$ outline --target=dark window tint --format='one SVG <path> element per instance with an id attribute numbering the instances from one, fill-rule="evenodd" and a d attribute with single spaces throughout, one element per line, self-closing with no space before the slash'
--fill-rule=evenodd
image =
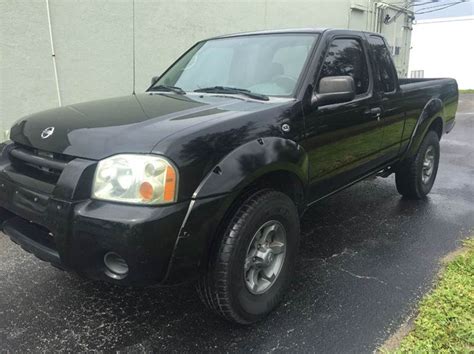
<path id="1" fill-rule="evenodd" d="M 374 36 L 369 37 L 369 42 L 372 48 L 374 58 L 376 67 L 376 79 L 381 85 L 382 90 L 385 92 L 390 92 L 395 90 L 395 75 L 391 58 L 390 54 L 382 38 Z"/>
<path id="2" fill-rule="evenodd" d="M 363 50 L 358 40 L 352 39 L 336 39 L 331 43 L 322 68 L 320 79 L 325 77 L 334 76 L 342 76 L 349 75 L 353 77 L 356 88 L 356 94 L 362 94 L 367 92 L 369 84 L 368 66 L 364 54 Z"/>

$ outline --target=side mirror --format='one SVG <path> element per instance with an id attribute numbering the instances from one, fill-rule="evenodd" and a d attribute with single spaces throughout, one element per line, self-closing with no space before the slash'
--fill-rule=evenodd
<path id="1" fill-rule="evenodd" d="M 154 85 L 159 78 L 159 76 L 155 76 L 153 77 L 152 77 L 151 81 L 151 85 Z"/>
<path id="2" fill-rule="evenodd" d="M 350 76 L 332 76 L 322 78 L 319 83 L 318 93 L 313 96 L 312 100 L 312 104 L 316 104 L 320 106 L 351 101 L 355 98 L 355 84 L 353 78 Z"/>

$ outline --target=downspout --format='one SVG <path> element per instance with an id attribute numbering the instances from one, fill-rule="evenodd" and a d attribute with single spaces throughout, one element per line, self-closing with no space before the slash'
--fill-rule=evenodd
<path id="1" fill-rule="evenodd" d="M 393 29 L 394 27 L 393 34 L 393 42 L 392 40 L 393 46 L 392 55 L 394 56 L 396 54 L 397 34 L 397 28 L 396 24 L 397 22 L 397 18 L 395 18 L 395 20 L 393 22 Z M 402 29 L 403 31 L 403 28 Z"/>
<path id="2" fill-rule="evenodd" d="M 378 2 L 377 2 L 375 6 L 376 11 L 375 24 L 375 32 L 380 33 L 382 32 L 381 20 L 382 10 Z"/>
<path id="3" fill-rule="evenodd" d="M 132 63 L 133 67 L 132 80 L 132 94 L 135 95 L 136 81 L 136 51 L 135 36 L 136 38 L 135 29 L 135 0 L 132 0 Z"/>
<path id="4" fill-rule="evenodd" d="M 60 106 L 62 105 L 59 84 L 57 67 L 56 62 L 56 58 L 55 54 L 53 38 L 52 31 L 51 18 L 50 13 L 49 0 L 45 0 L 46 4 L 47 13 L 49 30 L 50 39 L 51 51 L 53 66 L 54 71 L 56 88 L 57 92 L 58 105 Z"/>
<path id="5" fill-rule="evenodd" d="M 376 2 L 375 1 L 373 6 L 374 12 L 374 14 L 372 26 L 373 26 L 372 31 L 374 32 L 378 32 L 378 26 L 377 24 L 379 12 L 378 3 Z"/>
<path id="6" fill-rule="evenodd" d="M 372 5 L 371 0 L 368 0 L 367 6 L 367 10 L 366 25 L 365 27 L 366 31 L 371 31 L 372 12 Z"/>

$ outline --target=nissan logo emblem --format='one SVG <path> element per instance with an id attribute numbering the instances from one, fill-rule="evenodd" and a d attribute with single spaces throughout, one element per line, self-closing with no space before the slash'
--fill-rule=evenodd
<path id="1" fill-rule="evenodd" d="M 44 129 L 41 134 L 41 138 L 44 139 L 46 139 L 50 137 L 54 132 L 55 128 L 53 127 L 49 127 L 45 129 Z"/>

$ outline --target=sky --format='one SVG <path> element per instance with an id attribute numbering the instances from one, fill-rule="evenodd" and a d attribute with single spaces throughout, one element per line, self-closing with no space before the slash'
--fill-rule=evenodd
<path id="1" fill-rule="evenodd" d="M 466 1 L 462 3 L 458 0 L 446 0 L 434 1 L 430 4 L 427 5 L 428 1 L 419 0 L 414 2 L 415 6 L 414 8 L 415 12 L 421 12 L 435 10 L 433 9 L 426 9 L 429 7 L 445 5 L 456 3 L 459 3 L 443 10 L 436 11 L 423 14 L 415 14 L 415 18 L 418 20 L 422 20 L 429 19 L 449 17 L 470 16 L 474 16 L 474 0 Z"/>

